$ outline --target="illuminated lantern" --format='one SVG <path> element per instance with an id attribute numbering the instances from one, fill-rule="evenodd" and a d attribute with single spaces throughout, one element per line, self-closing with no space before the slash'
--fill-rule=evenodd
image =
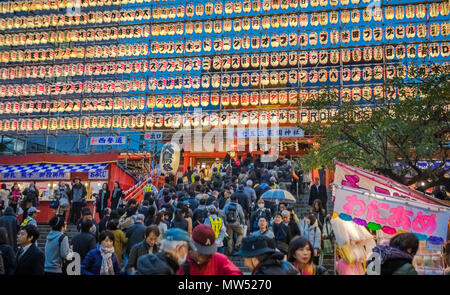
<path id="1" fill-rule="evenodd" d="M 32 122 L 32 130 L 35 131 L 39 130 L 40 128 L 40 122 L 42 122 L 38 119 L 33 119 Z M 1 126 L 0 129 L 1 131 Z"/>
<path id="2" fill-rule="evenodd" d="M 270 104 L 278 104 L 279 100 L 279 93 L 276 91 L 271 91 L 270 94 Z"/>
<path id="3" fill-rule="evenodd" d="M 264 91 L 260 93 L 260 100 L 261 104 L 265 105 L 269 103 L 271 96 L 269 92 L 265 91 Z"/>
<path id="4" fill-rule="evenodd" d="M 250 95 L 250 104 L 253 106 L 259 105 L 260 101 L 260 94 L 257 92 L 252 92 Z"/>
<path id="5" fill-rule="evenodd" d="M 268 114 L 269 122 L 272 124 L 277 124 L 279 121 L 278 115 L 279 117 L 279 115 L 277 110 L 271 110 Z"/>
<path id="6" fill-rule="evenodd" d="M 200 119 L 201 115 L 201 114 L 196 112 L 191 116 L 190 120 L 191 118 L 191 125 L 194 127 L 198 127 L 200 125 L 201 117 Z"/>
<path id="7" fill-rule="evenodd" d="M 193 94 L 192 97 L 192 101 L 191 103 L 192 107 L 196 108 L 197 107 L 199 106 L 200 102 L 200 96 L 197 94 Z"/>
<path id="8" fill-rule="evenodd" d="M 208 113 L 204 112 L 201 115 L 201 125 L 205 127 L 211 126 L 210 125 L 210 117 Z"/>
<path id="9" fill-rule="evenodd" d="M 173 175 L 177 172 L 180 160 L 180 154 L 181 150 L 178 144 L 177 144 L 173 142 L 170 142 L 165 144 L 161 150 L 161 155 L 160 159 L 161 171 L 169 175 Z"/>
<path id="10" fill-rule="evenodd" d="M 264 125 L 264 126 L 268 124 L 269 122 L 269 113 L 266 111 L 261 111 L 259 115 L 259 121 L 260 125 Z"/>
<path id="11" fill-rule="evenodd" d="M 249 104 L 249 94 L 245 92 L 240 95 L 240 102 L 242 106 L 248 106 Z"/>
<path id="12" fill-rule="evenodd" d="M 230 114 L 226 112 L 222 112 L 219 117 L 221 125 L 223 126 L 227 126 L 229 124 Z"/>
<path id="13" fill-rule="evenodd" d="M 181 125 L 182 119 L 180 115 L 179 114 L 175 114 L 173 117 L 172 127 L 175 128 L 179 128 Z"/>
<path id="14" fill-rule="evenodd" d="M 209 95 L 207 93 L 203 93 L 201 96 L 201 106 L 203 107 L 207 107 L 209 104 Z"/>
<path id="15" fill-rule="evenodd" d="M 120 128 L 125 129 L 129 127 L 130 125 L 130 118 L 126 116 L 123 116 L 121 119 L 121 123 Z"/>
<path id="16" fill-rule="evenodd" d="M 372 95 L 372 89 L 368 86 L 364 86 L 362 89 L 362 96 L 364 100 L 369 101 L 371 99 Z"/>
<path id="17" fill-rule="evenodd" d="M 221 98 L 221 104 L 224 106 L 228 106 L 230 103 L 230 95 L 227 93 L 222 93 Z"/>
<path id="18" fill-rule="evenodd" d="M 230 125 L 234 126 L 238 125 L 240 116 L 239 115 L 237 112 L 232 112 L 230 115 Z"/>

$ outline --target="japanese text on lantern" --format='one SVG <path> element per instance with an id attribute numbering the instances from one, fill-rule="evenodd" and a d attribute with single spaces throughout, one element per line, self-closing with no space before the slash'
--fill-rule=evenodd
<path id="1" fill-rule="evenodd" d="M 435 232 L 437 226 L 436 221 L 436 214 L 425 215 L 424 213 L 418 210 L 416 214 L 403 206 L 392 207 L 388 204 L 382 202 L 378 200 L 371 200 L 370 203 L 366 203 L 366 201 L 359 199 L 357 195 L 352 195 L 345 198 L 347 202 L 343 207 L 347 214 L 366 220 L 368 222 L 374 221 L 376 223 L 384 225 L 386 224 L 392 227 L 400 230 L 409 231 L 431 235 Z"/>

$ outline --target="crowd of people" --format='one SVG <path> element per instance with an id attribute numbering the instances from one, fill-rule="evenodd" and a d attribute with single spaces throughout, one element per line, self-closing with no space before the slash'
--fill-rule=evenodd
<path id="1" fill-rule="evenodd" d="M 323 253 L 327 253 L 324 241 L 333 239 L 329 215 L 326 209 L 328 197 L 326 188 L 317 177 L 309 190 L 309 207 L 302 211 L 307 213 L 299 217 L 290 203 L 265 200 L 260 197 L 268 190 L 279 188 L 292 191 L 298 196 L 296 182 L 300 182 L 303 191 L 303 182 L 289 157 L 270 163 L 260 163 L 249 155 L 244 159 L 234 160 L 228 156 L 222 161 L 216 160 L 211 168 L 212 176 L 206 180 L 201 169 L 189 167 L 184 175 L 176 180 L 170 176 L 166 176 L 164 186 L 157 188 L 152 182 L 143 188 L 144 198 L 139 204 L 134 198 L 126 201 L 117 181 L 111 191 L 106 182 L 96 196 L 95 212 L 85 205 L 86 189 L 79 179 L 74 179 L 71 187 L 62 181 L 53 193 L 58 203 L 54 205 L 55 215 L 49 222 L 51 229 L 46 238 L 45 248 L 43 252 L 36 246 L 40 234 L 33 216 L 37 214 L 34 182 L 23 192 L 8 192 L 9 205 L 0 220 L 0 273 L 11 274 L 31 274 L 64 275 L 75 252 L 81 256 L 81 275 L 148 275 L 155 274 L 176 275 L 196 274 L 219 275 L 242 275 L 241 270 L 230 260 L 230 256 L 241 256 L 251 274 L 276 275 L 326 275 L 328 271 L 322 264 Z M 408 274 L 413 272 L 408 265 L 417 250 L 414 239 L 402 237 L 398 239 L 392 239 L 391 244 L 395 251 L 385 248 L 377 249 L 381 253 L 404 253 L 402 261 L 394 261 L 386 254 L 384 264 L 390 267 L 404 268 Z M 68 222 L 75 224 L 79 232 L 71 239 L 65 234 Z M 22 207 L 25 216 L 21 222 L 17 221 L 18 206 Z M 94 217 L 97 212 L 100 218 L 98 223 Z M 67 222 L 66 215 L 68 210 L 70 215 Z"/>

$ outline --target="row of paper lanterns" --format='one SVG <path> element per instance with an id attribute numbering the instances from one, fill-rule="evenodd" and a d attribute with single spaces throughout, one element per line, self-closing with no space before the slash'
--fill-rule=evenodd
<path id="1" fill-rule="evenodd" d="M 123 80 L 87 81 L 83 82 L 79 81 L 67 83 L 39 84 L 22 84 L 6 85 L 4 84 L 0 85 L 0 97 L 17 97 L 26 96 L 47 95 L 57 95 L 91 93 L 125 93 L 137 91 L 146 91 L 147 81 L 144 79 L 134 80 L 127 80 Z"/>
<path id="2" fill-rule="evenodd" d="M 295 32 L 269 35 L 265 34 L 260 37 L 256 36 L 236 36 L 232 39 L 229 37 L 217 38 L 212 41 L 203 42 L 203 48 L 206 49 L 213 45 L 215 51 L 223 50 L 228 52 L 232 48 L 236 50 L 259 46 L 263 48 L 294 47 L 298 45 L 304 47 L 308 45 L 314 46 L 318 44 L 325 45 L 330 43 L 334 45 L 338 44 L 340 40 L 345 44 L 362 40 L 366 42 L 375 41 L 380 41 L 384 38 L 390 41 L 394 39 L 413 38 L 417 35 L 418 38 L 425 38 L 427 34 L 427 24 L 421 24 L 416 25 L 410 24 L 406 26 L 398 25 L 395 27 L 389 25 L 384 28 L 378 27 L 373 28 L 367 27 L 362 30 L 358 28 L 328 31 L 324 30 L 316 33 L 316 31 L 299 33 Z M 86 30 L 82 29 L 60 31 L 44 32 L 34 32 L 7 34 L 0 34 L 0 44 L 7 46 L 16 46 L 53 43 L 94 41 L 148 37 L 150 28 L 147 26 L 135 26 L 131 27 L 103 28 L 94 28 Z M 448 36 L 450 29 L 450 23 L 445 22 L 440 25 L 439 23 L 430 23 L 429 28 L 431 37 Z M 171 41 L 171 47 L 177 46 L 189 50 L 188 45 L 195 47 L 194 50 L 200 50 L 198 41 L 188 40 L 184 45 L 182 41 Z M 152 54 L 165 49 L 166 42 L 161 41 L 154 41 L 152 44 Z"/>
<path id="3" fill-rule="evenodd" d="M 270 86 L 286 86 L 287 83 L 295 86 L 299 82 L 303 84 L 309 83 L 313 84 L 329 82 L 335 83 L 339 81 L 348 82 L 355 82 L 388 79 L 409 77 L 414 78 L 418 73 L 424 77 L 428 74 L 429 68 L 426 64 L 422 64 L 418 67 L 412 65 L 408 67 L 401 65 L 388 65 L 384 68 L 380 65 L 373 67 L 364 67 L 320 69 L 281 71 L 267 71 L 247 73 L 219 74 L 196 76 L 161 77 L 157 78 L 152 77 L 147 80 L 143 79 L 135 80 L 114 80 L 76 82 L 45 84 L 0 84 L 0 97 L 14 97 L 44 95 L 53 95 L 101 93 L 125 93 L 139 91 L 145 91 L 147 87 L 151 90 L 194 89 L 225 88 Z M 441 65 L 435 64 L 444 70 L 448 70 L 448 63 Z"/>
<path id="4" fill-rule="evenodd" d="M 6 63 L 15 62 L 30 62 L 47 61 L 62 60 L 91 58 L 107 58 L 124 57 L 143 56 L 148 54 L 148 43 L 127 43 L 129 44 L 111 45 L 100 45 L 84 47 L 61 48 L 53 49 L 54 48 L 38 49 L 15 50 L 9 51 L 0 51 L 0 62 Z"/>
<path id="5" fill-rule="evenodd" d="M 203 25 L 205 33 L 210 33 L 214 30 L 215 33 L 221 33 L 222 29 L 226 32 L 231 30 L 231 28 L 238 32 L 242 29 L 247 30 L 259 30 L 262 25 L 262 29 L 276 28 L 297 27 L 298 23 L 303 27 L 308 26 L 308 17 L 312 26 L 323 26 L 327 25 L 329 19 L 331 24 L 337 24 L 340 18 L 342 23 L 346 24 L 350 22 L 355 23 L 359 23 L 361 19 L 361 14 L 364 22 L 370 22 L 372 19 L 376 21 L 382 21 L 383 17 L 383 11 L 375 7 L 374 11 L 363 9 L 361 12 L 359 9 L 336 11 L 332 11 L 313 12 L 309 14 L 281 14 L 281 15 L 247 18 L 230 19 L 199 22 L 195 22 L 163 24 L 154 24 L 152 31 L 153 36 L 164 35 L 171 35 L 175 34 L 182 35 L 184 31 L 184 25 L 186 34 L 201 33 Z M 53 14 L 49 15 L 43 15 L 17 16 L 10 18 L 4 18 L 0 19 L 0 30 L 19 28 L 36 28 L 54 26 L 63 26 L 93 24 L 124 22 L 130 22 L 144 20 L 150 20 L 152 16 L 152 11 L 148 8 L 134 10 L 132 9 L 127 9 L 107 11 L 91 11 L 87 13 L 82 12 L 78 15 L 70 16 Z M 384 18 L 388 20 L 393 20 L 395 16 L 397 20 L 409 19 L 418 18 L 424 18 L 426 15 L 426 5 L 421 4 L 417 5 L 411 5 L 394 7 L 390 6 L 385 7 L 384 14 Z M 449 8 L 448 3 L 442 2 L 439 10 L 439 3 L 432 3 L 430 6 L 430 17 L 438 17 L 440 12 L 443 17 L 449 15 Z"/>
<path id="6" fill-rule="evenodd" d="M 0 44 L 7 46 L 11 46 L 32 45 L 54 43 L 77 42 L 113 40 L 119 40 L 137 38 L 147 38 L 150 34 L 150 26 L 146 25 L 137 25 L 135 26 L 124 26 L 100 28 L 81 29 L 53 31 L 31 32 L 7 34 L 0 34 Z"/>
<path id="7" fill-rule="evenodd" d="M 224 13 L 227 15 L 254 12 L 268 11 L 281 9 L 283 10 L 300 8 L 305 9 L 310 5 L 314 8 L 317 7 L 327 7 L 328 3 L 333 7 L 340 6 L 347 6 L 351 3 L 355 5 L 362 3 L 369 4 L 370 0 L 302 0 L 228 0 L 224 4 L 220 1 L 214 3 L 210 1 L 203 4 L 202 3 L 173 6 L 168 7 L 158 4 L 153 9 L 153 17 L 159 19 L 172 19 L 176 17 L 182 18 L 186 15 L 187 17 L 202 16 L 221 15 Z M 78 1 L 68 0 L 34 0 L 28 1 L 17 0 L 13 1 L 7 1 L 0 3 L 0 13 L 10 13 L 22 11 L 57 10 L 65 8 L 77 8 L 103 6 L 149 3 L 162 3 L 158 0 L 82 0 Z M 439 3 L 430 3 L 430 11 L 439 10 Z"/>
<path id="8" fill-rule="evenodd" d="M 296 14 L 269 17 L 267 16 L 261 18 L 257 17 L 252 18 L 219 20 L 211 21 L 198 22 L 153 24 L 151 29 L 151 33 L 153 37 L 162 36 L 187 35 L 207 33 L 208 34 L 220 34 L 224 32 L 258 31 L 263 30 L 285 28 L 297 29 L 299 22 L 301 27 L 308 27 L 308 18 L 310 18 L 309 24 L 313 27 L 324 26 L 328 25 L 328 21 L 333 25 L 339 24 L 339 16 L 337 11 L 332 11 L 328 17 L 327 12 L 318 13 L 314 13 L 310 15 L 306 14 L 294 15 Z M 351 12 L 352 23 L 358 24 L 362 24 L 370 22 L 370 20 L 365 20 L 361 23 L 359 9 Z M 347 14 L 343 11 L 341 14 L 341 22 L 345 24 L 350 22 L 346 19 Z"/>
<path id="9" fill-rule="evenodd" d="M 295 37 L 291 39 L 287 34 L 278 35 L 276 34 L 270 36 L 266 34 L 260 37 L 259 35 L 249 36 L 237 36 L 232 39 L 228 37 L 212 39 L 207 38 L 201 39 L 192 39 L 184 41 L 152 41 L 150 48 L 151 53 L 155 55 L 159 54 L 166 55 L 189 53 L 201 53 L 202 51 L 206 53 L 213 52 L 227 52 L 233 50 L 238 51 L 251 49 L 256 50 L 261 48 L 266 49 L 268 48 L 275 49 L 279 47 L 289 49 L 293 49 L 301 47 L 305 47 L 309 45 L 314 47 L 322 42 L 324 46 L 329 42 L 333 45 L 339 45 L 341 40 L 341 44 L 347 44 L 351 42 L 351 31 L 345 30 L 340 34 L 338 31 L 334 30 L 330 33 L 323 31 L 325 39 L 321 39 L 320 33 L 314 32 L 309 34 L 303 33 L 296 39 L 296 33 L 291 34 Z M 380 32 L 377 36 L 377 42 L 381 43 L 383 34 L 382 30 L 377 31 L 375 27 L 375 32 Z M 420 39 L 425 39 L 425 35 Z M 290 40 L 292 45 L 289 44 Z M 398 44 L 403 44 L 399 42 Z"/>
<path id="10" fill-rule="evenodd" d="M 294 67 L 312 65 L 338 64 L 340 60 L 344 63 L 364 61 L 366 62 L 383 60 L 383 56 L 389 61 L 395 58 L 401 60 L 407 57 L 411 59 L 417 57 L 424 58 L 429 55 L 434 58 L 440 56 L 449 57 L 449 43 L 445 42 L 440 44 L 436 43 L 413 45 L 388 45 L 384 48 L 380 46 L 338 50 L 304 51 L 279 52 L 221 56 L 217 55 L 212 57 L 208 56 L 188 58 L 154 59 L 149 60 L 90 63 L 85 64 L 81 63 L 33 66 L 0 67 L 0 79 L 5 80 L 19 78 L 45 78 L 90 75 L 103 75 L 139 73 L 144 73 L 149 71 L 153 73 L 173 72 L 211 70 L 250 69 L 286 67 Z M 137 46 L 121 46 L 121 55 L 131 53 L 135 50 L 141 52 L 146 50 L 146 44 L 137 44 Z"/>
<path id="11" fill-rule="evenodd" d="M 149 63 L 145 59 L 140 61 L 105 62 L 97 63 L 86 63 L 88 64 L 79 63 L 55 65 L 39 66 L 21 66 L 0 68 L 0 79 L 5 80 L 19 78 L 49 78 L 82 76 L 83 75 L 88 76 L 109 75 L 118 74 L 143 73 L 149 71 Z"/>
<path id="12" fill-rule="evenodd" d="M 149 114 L 129 115 L 67 117 L 51 118 L 45 117 L 38 119 L 8 119 L 0 120 L 0 130 L 3 131 L 60 130 L 70 130 L 104 128 L 155 128 L 164 128 L 197 127 L 201 126 L 205 127 L 228 126 L 246 125 L 288 124 L 307 123 L 315 120 L 326 121 L 330 115 L 330 111 L 324 110 L 322 111 L 302 109 L 304 110 L 286 110 L 227 112 L 223 112 L 183 114 Z"/>
<path id="13" fill-rule="evenodd" d="M 139 91 L 145 91 L 147 87 L 151 90 L 194 89 L 202 88 L 207 89 L 211 88 L 216 89 L 244 87 L 275 86 L 284 86 L 288 83 L 292 85 L 310 83 L 312 84 L 330 82 L 334 83 L 340 81 L 347 82 L 351 81 L 356 82 L 364 81 L 367 82 L 372 80 L 391 79 L 397 76 L 397 68 L 393 65 L 388 65 L 385 69 L 380 65 L 373 68 L 369 67 L 359 68 L 344 68 L 340 70 L 336 68 L 315 70 L 268 71 L 248 73 L 219 74 L 196 76 L 188 76 L 149 78 L 147 83 L 145 79 L 135 80 L 114 80 L 75 82 L 60 82 L 49 84 L 16 84 L 0 85 L 0 97 L 13 97 L 45 95 L 62 95 L 78 93 L 80 94 L 99 93 L 123 93 Z M 404 76 L 406 76 L 406 69 L 399 71 Z"/>
<path id="14" fill-rule="evenodd" d="M 263 48 L 294 47 L 298 45 L 304 47 L 308 45 L 316 46 L 317 44 L 326 45 L 330 43 L 334 45 L 338 44 L 340 40 L 345 44 L 352 42 L 361 42 L 382 41 L 384 35 L 384 39 L 390 41 L 394 39 L 415 38 L 426 38 L 428 29 L 431 37 L 435 38 L 440 35 L 445 37 L 449 35 L 450 29 L 450 22 L 444 22 L 440 23 L 435 22 L 428 24 L 409 24 L 405 26 L 400 24 L 395 26 L 388 25 L 383 28 L 381 27 L 366 27 L 363 29 L 356 27 L 350 29 L 344 28 L 339 31 L 335 29 L 328 31 L 327 30 L 303 32 L 299 33 L 295 32 L 278 34 L 263 34 L 261 37 L 248 35 L 210 39 L 206 37 L 206 42 L 200 42 L 193 40 L 188 40 L 185 44 L 189 44 L 196 47 L 193 51 L 202 49 L 197 45 L 203 43 L 203 48 L 207 51 L 213 44 L 214 50 L 219 51 L 223 49 L 224 51 L 245 49 L 252 48 Z M 163 41 L 153 41 L 152 54 L 166 50 L 164 47 L 167 42 Z M 178 41 L 168 42 L 172 48 L 175 44 L 179 47 L 183 44 Z"/>
<path id="15" fill-rule="evenodd" d="M 152 95 L 145 98 L 144 96 L 132 97 L 98 98 L 47 100 L 38 100 L 14 101 L 0 102 L 0 114 L 49 113 L 75 112 L 82 111 L 127 111 L 142 110 L 147 106 L 148 109 L 162 109 L 198 107 L 219 106 L 219 104 L 223 107 L 252 107 L 274 105 L 296 105 L 299 101 L 304 102 L 308 100 L 315 100 L 324 95 L 330 95 L 334 98 L 340 97 L 342 102 L 359 101 L 362 99 L 368 101 L 373 98 L 378 99 L 383 95 L 383 87 L 379 85 L 372 87 L 368 86 L 358 87 L 343 87 L 340 92 L 338 88 L 324 89 L 308 89 L 285 91 L 238 92 L 206 93 L 196 93 L 181 95 Z M 408 88 L 406 90 L 408 94 L 413 93 L 414 89 Z M 403 99 L 400 94 L 398 98 Z M 396 93 L 393 98 L 397 97 Z"/>
<path id="16" fill-rule="evenodd" d="M 52 49 L 53 48 L 41 49 L 33 49 L 4 51 L 0 51 L 0 62 L 6 63 L 19 62 L 31 62 L 61 60 L 67 60 L 71 58 L 83 59 L 102 58 L 129 57 L 147 56 L 149 51 L 148 44 L 144 43 L 126 43 L 128 44 L 95 46 L 66 48 Z M 346 62 L 346 57 L 354 56 L 354 62 L 360 60 L 362 56 L 370 60 L 372 56 L 376 58 L 383 54 L 383 47 L 379 46 L 367 47 L 350 49 L 348 48 L 330 50 L 330 61 L 336 60 L 339 63 L 339 51 L 341 52 L 343 62 Z M 432 42 L 430 47 L 426 43 L 418 44 L 410 44 L 405 48 L 409 58 L 414 58 L 418 52 L 419 56 L 426 56 L 427 48 L 439 47 L 438 43 Z M 169 47 L 180 49 L 178 54 L 183 54 L 183 43 L 179 48 L 173 43 L 167 43 L 157 44 L 153 43 L 150 47 L 154 54 L 161 53 L 170 53 Z M 240 57 L 241 63 L 245 68 L 245 62 L 251 60 L 249 54 L 244 54 Z M 300 53 L 290 52 L 290 57 L 295 59 L 295 53 L 298 57 L 306 55 L 306 50 L 300 50 Z M 444 41 L 441 45 L 441 51 L 444 58 L 447 51 L 448 43 Z M 385 46 L 388 48 L 404 48 L 404 44 L 390 44 Z M 434 49 L 429 54 L 437 57 L 440 53 Z M 210 57 L 206 56 L 202 59 L 209 63 Z M 201 41 L 198 43 L 194 42 L 201 50 Z M 280 57 L 289 53 L 277 53 Z M 264 53 L 260 56 L 267 56 L 268 53 Z M 310 52 L 318 52 L 320 51 L 308 50 Z M 322 54 L 327 50 L 321 50 Z M 404 55 L 405 50 L 401 49 Z M 220 40 L 218 44 L 223 44 Z M 175 63 L 180 61 L 175 59 Z M 278 60 L 277 56 L 274 60 Z"/>
<path id="17" fill-rule="evenodd" d="M 58 10 L 66 8 L 83 7 L 85 8 L 90 7 L 118 5 L 149 3 L 157 3 L 161 1 L 157 0 L 81 0 L 77 1 L 71 0 L 14 0 L 12 1 L 5 1 L 0 4 L 0 13 L 10 13 L 24 11 L 31 11 L 54 10 Z"/>

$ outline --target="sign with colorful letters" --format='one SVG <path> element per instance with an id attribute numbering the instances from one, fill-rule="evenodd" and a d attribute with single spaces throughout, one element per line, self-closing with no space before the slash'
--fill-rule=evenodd
<path id="1" fill-rule="evenodd" d="M 373 230 L 381 230 L 387 234 L 393 235 L 404 232 L 413 232 L 419 239 L 435 245 L 440 244 L 446 241 L 447 227 L 450 215 L 450 209 L 436 205 L 432 205 L 416 201 L 385 196 L 378 194 L 370 193 L 355 189 L 348 189 L 341 187 L 336 188 L 333 218 L 340 218 L 347 221 L 352 221 Z"/>
<path id="2" fill-rule="evenodd" d="M 91 137 L 90 142 L 91 145 L 119 145 L 126 144 L 127 141 L 126 136 L 104 136 L 100 137 Z"/>
<path id="3" fill-rule="evenodd" d="M 8 172 L 0 173 L 0 180 L 6 181 L 7 180 L 28 180 L 61 179 L 70 179 L 70 173 L 66 172 L 52 172 L 46 171 L 48 172 Z"/>

